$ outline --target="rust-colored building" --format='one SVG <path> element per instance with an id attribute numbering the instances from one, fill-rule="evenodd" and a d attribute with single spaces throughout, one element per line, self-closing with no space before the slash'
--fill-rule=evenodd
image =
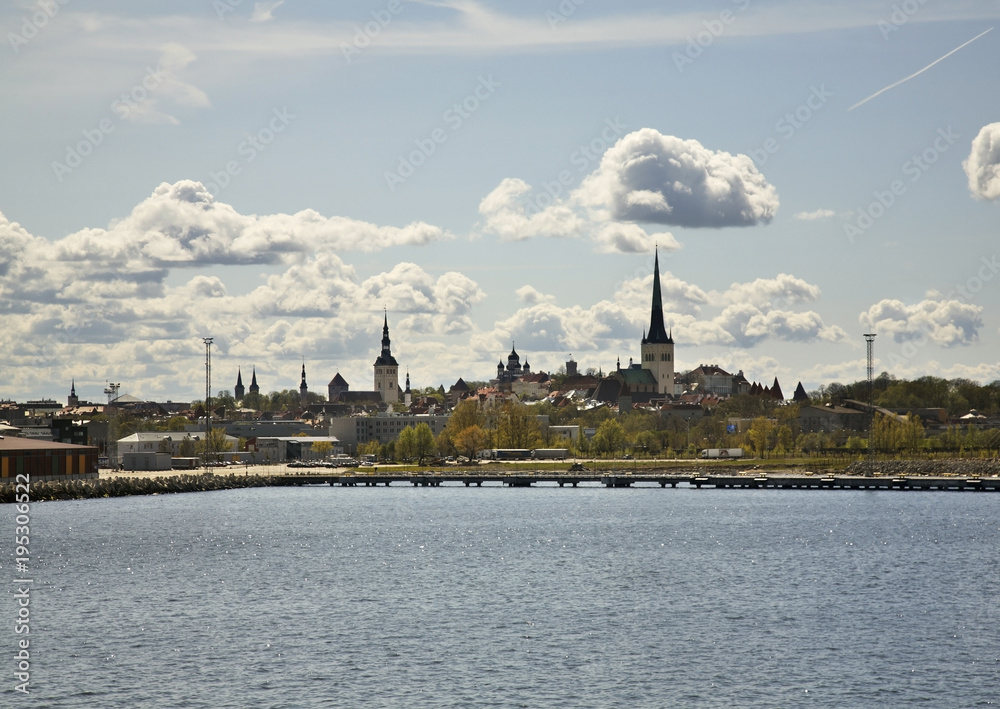
<path id="1" fill-rule="evenodd" d="M 98 478 L 98 449 L 93 446 L 85 446 L 6 436 L 0 436 L 0 481 L 11 482 L 18 475 L 28 475 L 31 481 L 39 481 L 53 479 Z"/>

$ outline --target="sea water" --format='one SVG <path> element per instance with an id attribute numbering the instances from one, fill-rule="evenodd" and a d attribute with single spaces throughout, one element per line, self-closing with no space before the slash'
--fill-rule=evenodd
<path id="1" fill-rule="evenodd" d="M 17 654 L 13 504 L 0 514 L 5 583 L 1 705 L 43 707 L 456 707 L 973 707 L 1000 704 L 1000 494 L 951 492 L 743 490 L 455 487 L 336 488 L 315 486 L 41 503 L 31 505 L 31 695 L 14 692 Z"/>

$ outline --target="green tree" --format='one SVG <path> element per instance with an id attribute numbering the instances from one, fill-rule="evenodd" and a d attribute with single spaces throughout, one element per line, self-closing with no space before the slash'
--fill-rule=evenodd
<path id="1" fill-rule="evenodd" d="M 758 455 L 764 457 L 767 452 L 773 449 L 776 443 L 776 425 L 775 421 L 762 417 L 755 418 L 747 432 L 747 437 L 754 452 Z"/>
<path id="2" fill-rule="evenodd" d="M 438 452 L 442 455 L 454 455 L 457 450 L 456 446 L 449 431 L 445 428 L 437 437 L 435 442 Z"/>
<path id="3" fill-rule="evenodd" d="M 169 418 L 165 426 L 165 431 L 184 431 L 186 426 L 192 423 L 186 416 L 177 415 Z"/>
<path id="4" fill-rule="evenodd" d="M 206 457 L 206 460 L 213 460 L 217 459 L 218 454 L 233 450 L 233 443 L 226 438 L 225 428 L 214 427 L 209 430 L 209 435 L 199 440 L 196 446 L 197 453 Z"/>
<path id="5" fill-rule="evenodd" d="M 488 447 L 490 439 L 489 433 L 481 427 L 477 425 L 472 425 L 461 431 L 454 440 L 455 447 L 467 457 L 471 460 L 477 457 L 478 452 Z"/>
<path id="6" fill-rule="evenodd" d="M 477 399 L 467 399 L 458 403 L 450 415 L 444 430 L 452 440 L 463 430 L 474 425 L 485 427 L 486 416 Z"/>
<path id="7" fill-rule="evenodd" d="M 230 390 L 219 390 L 216 395 L 212 400 L 212 405 L 215 410 L 223 406 L 228 411 L 233 411 L 236 407 L 236 402 Z"/>
<path id="8" fill-rule="evenodd" d="M 421 422 L 414 428 L 414 452 L 418 460 L 418 464 L 422 465 L 425 459 L 434 455 L 436 448 L 433 433 L 427 423 Z"/>
<path id="9" fill-rule="evenodd" d="M 497 448 L 505 448 L 526 449 L 536 447 L 540 444 L 541 438 L 538 421 L 530 407 L 511 400 L 506 400 L 501 403 L 490 407 L 486 413 L 487 421 Z"/>
<path id="10" fill-rule="evenodd" d="M 410 460 L 416 456 L 416 436 L 414 427 L 408 426 L 400 432 L 395 442 L 394 457 L 401 462 L 405 462 Z"/>
<path id="11" fill-rule="evenodd" d="M 189 435 L 185 435 L 181 441 L 179 447 L 179 453 L 180 457 L 193 457 L 196 453 L 196 447 L 194 439 Z"/>
<path id="12" fill-rule="evenodd" d="M 321 459 L 325 459 L 329 455 L 333 448 L 333 444 L 329 441 L 322 440 L 320 441 L 316 441 L 311 444 L 311 452 Z"/>
<path id="13" fill-rule="evenodd" d="M 657 456 L 662 451 L 662 444 L 660 438 L 655 432 L 649 430 L 645 430 L 640 432 L 635 436 L 634 443 L 634 448 L 643 452 L 643 453 L 653 457 Z"/>
<path id="14" fill-rule="evenodd" d="M 592 445 L 595 451 L 601 454 L 612 454 L 623 449 L 625 442 L 625 431 L 622 425 L 616 419 L 608 419 L 603 422 L 598 427 L 592 442 Z"/>

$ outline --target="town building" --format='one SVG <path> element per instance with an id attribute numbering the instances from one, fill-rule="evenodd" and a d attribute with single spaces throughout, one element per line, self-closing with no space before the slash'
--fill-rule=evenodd
<path id="1" fill-rule="evenodd" d="M 531 374 L 530 366 L 526 358 L 522 366 L 520 360 L 520 356 L 516 351 L 512 342 L 512 350 L 508 356 L 506 366 L 501 359 L 497 366 L 497 375 L 495 379 L 491 381 L 492 386 L 510 391 L 514 381 L 520 378 Z"/>
<path id="2" fill-rule="evenodd" d="M 0 481 L 13 484 L 19 475 L 27 476 L 33 482 L 56 480 L 98 478 L 98 449 L 93 446 L 84 446 L 5 436 L 0 436 Z"/>
<path id="3" fill-rule="evenodd" d="M 423 423 L 427 424 L 436 438 L 443 430 L 450 416 L 438 414 L 399 414 L 391 412 L 381 412 L 373 416 L 359 416 L 335 418 L 329 421 L 329 433 L 341 441 L 347 454 L 356 452 L 358 445 L 374 441 L 384 444 L 396 440 L 403 429 Z"/>
<path id="4" fill-rule="evenodd" d="M 282 463 L 292 460 L 315 460 L 321 457 L 312 450 L 313 444 L 323 442 L 330 444 L 330 455 L 343 454 L 343 447 L 341 443 L 336 437 L 328 436 L 295 436 L 293 437 L 259 437 L 254 442 L 251 460 L 257 463 Z"/>
<path id="5" fill-rule="evenodd" d="M 829 403 L 821 406 L 805 405 L 800 407 L 798 417 L 800 432 L 805 433 L 823 432 L 828 433 L 840 430 L 845 430 L 855 432 L 862 432 L 867 430 L 868 412 Z"/>
<path id="6" fill-rule="evenodd" d="M 715 364 L 700 364 L 697 368 L 691 371 L 691 375 L 699 382 L 698 390 L 727 397 L 734 394 L 734 376 Z M 740 377 L 746 381 L 742 374 L 740 369 Z"/>

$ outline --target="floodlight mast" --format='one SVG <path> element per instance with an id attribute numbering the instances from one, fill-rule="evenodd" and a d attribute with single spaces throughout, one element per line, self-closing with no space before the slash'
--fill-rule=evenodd
<path id="1" fill-rule="evenodd" d="M 875 458 L 874 435 L 874 365 L 873 352 L 874 340 L 877 334 L 872 332 L 863 334 L 867 345 L 867 395 L 868 417 L 868 458 L 870 465 L 869 473 L 874 473 L 874 468 L 873 462 Z"/>
<path id="2" fill-rule="evenodd" d="M 214 338 L 210 337 L 203 338 L 206 350 L 206 357 L 205 362 L 206 374 L 205 417 L 205 463 L 207 468 L 211 452 L 211 397 L 210 393 L 211 387 L 211 348 Z"/>

